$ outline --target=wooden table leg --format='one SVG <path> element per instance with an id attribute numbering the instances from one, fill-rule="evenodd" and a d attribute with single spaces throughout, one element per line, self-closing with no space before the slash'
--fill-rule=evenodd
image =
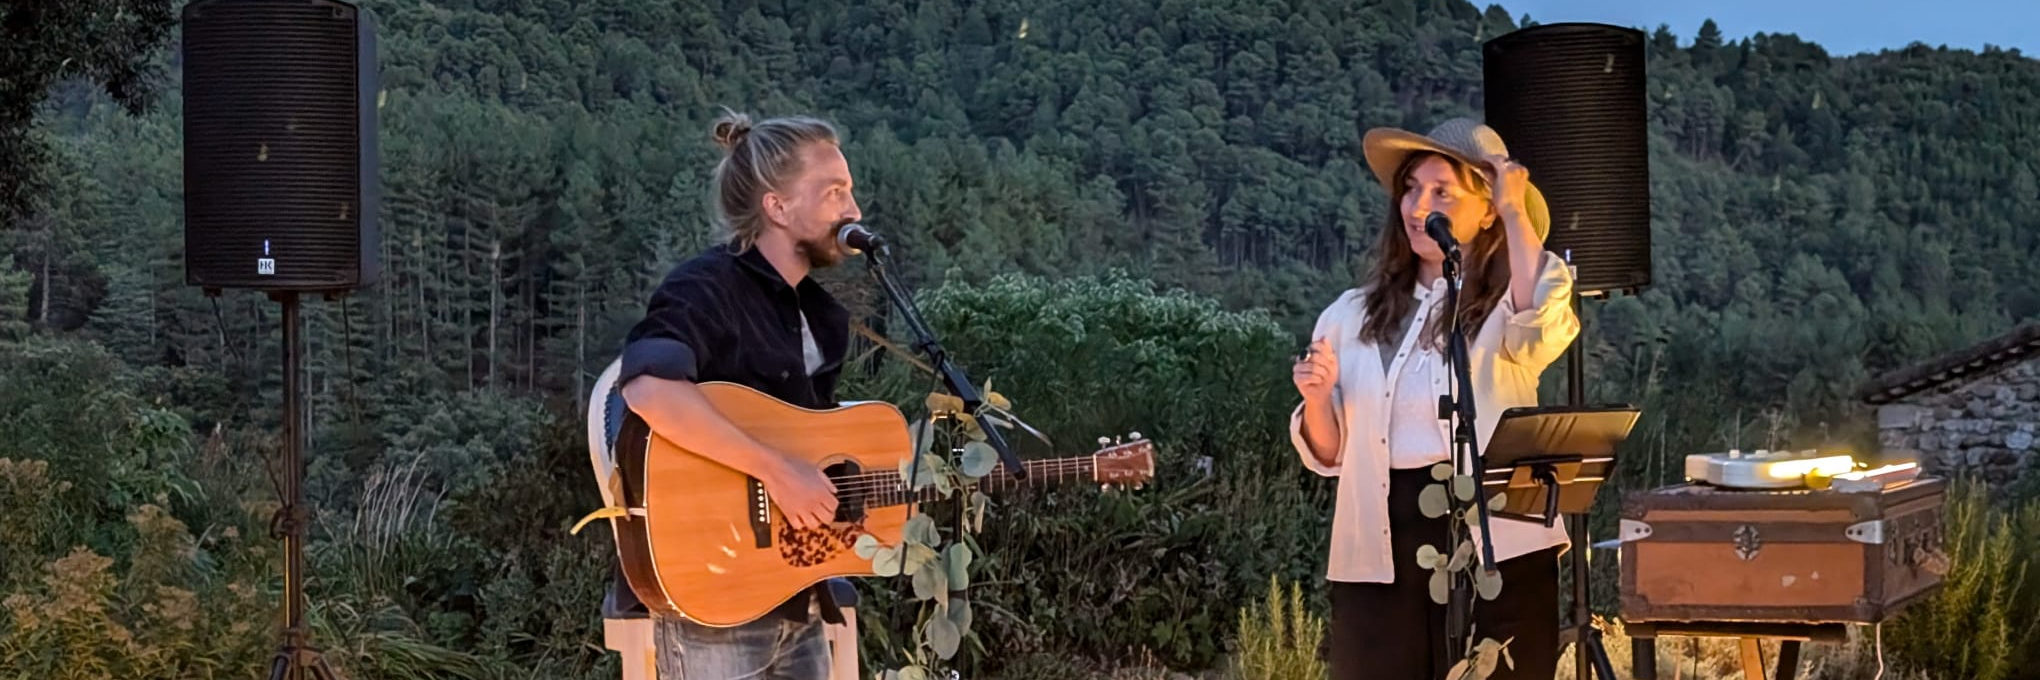
<path id="1" fill-rule="evenodd" d="M 1778 654 L 1776 676 L 1778 680 L 1795 680 L 1799 662 L 1800 641 L 1787 639 L 1781 642 Z"/>
<path id="2" fill-rule="evenodd" d="M 1752 637 L 1744 637 L 1740 639 L 1741 658 L 1746 680 L 1763 680 L 1767 677 L 1762 659 L 1759 639 Z"/>
<path id="3" fill-rule="evenodd" d="M 1631 638 L 1632 660 L 1632 667 L 1635 680 L 1657 680 L 1655 642 L 1655 638 Z"/>

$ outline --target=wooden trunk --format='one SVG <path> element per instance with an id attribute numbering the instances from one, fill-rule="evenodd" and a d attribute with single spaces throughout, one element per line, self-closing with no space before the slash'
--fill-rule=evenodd
<path id="1" fill-rule="evenodd" d="M 1746 491 L 1687 484 L 1628 494 L 1623 501 L 1621 560 L 1622 612 L 1626 621 L 1687 621 L 1805 623 L 1873 623 L 1886 620 L 1907 604 L 1939 586 L 1947 565 L 1941 545 L 1945 481 L 1922 477 L 1878 492 L 1846 493 L 1829 490 Z"/>

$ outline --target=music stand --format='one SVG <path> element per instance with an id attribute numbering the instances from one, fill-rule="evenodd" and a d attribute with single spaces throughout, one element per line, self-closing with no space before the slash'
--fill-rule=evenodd
<path id="1" fill-rule="evenodd" d="M 1485 475 L 1481 482 L 1491 496 L 1498 491 L 1506 492 L 1505 506 L 1494 515 L 1554 525 L 1559 515 L 1588 514 L 1599 488 L 1612 472 L 1616 461 L 1616 446 L 1625 439 L 1640 415 L 1640 408 L 1625 404 L 1582 407 L 1570 406 L 1517 407 L 1505 410 L 1485 450 Z"/>
<path id="2" fill-rule="evenodd" d="M 1573 622 L 1568 628 L 1582 664 L 1590 661 L 1601 680 L 1616 680 L 1588 608 L 1586 551 L 1591 549 L 1586 531 L 1587 517 L 1600 486 L 1610 478 L 1617 461 L 1616 446 L 1624 441 L 1640 416 L 1640 408 L 1625 404 L 1591 406 L 1552 406 L 1511 408 L 1504 412 L 1483 454 L 1486 459 L 1481 483 L 1491 497 L 1498 492 L 1505 493 L 1504 508 L 1493 515 L 1554 525 L 1560 515 L 1569 516 L 1569 532 L 1575 542 L 1571 554 L 1573 575 Z"/>

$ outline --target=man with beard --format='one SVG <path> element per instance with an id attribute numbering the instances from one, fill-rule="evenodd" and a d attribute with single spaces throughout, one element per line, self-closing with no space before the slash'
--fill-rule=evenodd
<path id="1" fill-rule="evenodd" d="M 759 480 L 789 523 L 799 530 L 827 526 L 837 511 L 836 489 L 822 470 L 758 443 L 719 414 L 696 385 L 703 382 L 728 382 L 750 387 L 795 406 L 817 410 L 835 406 L 834 392 L 849 343 L 848 311 L 808 275 L 814 269 L 837 265 L 846 255 L 835 240 L 840 228 L 860 218 L 848 166 L 832 125 L 806 116 L 753 120 L 732 111 L 716 122 L 712 138 L 726 153 L 713 172 L 714 214 L 729 238 L 674 268 L 652 295 L 645 317 L 629 331 L 617 383 L 630 410 L 665 439 Z M 825 680 L 831 663 L 822 622 L 842 623 L 826 582 L 794 596 L 770 614 L 735 628 L 711 628 L 683 619 L 654 616 L 658 674 L 663 680 L 745 678 Z"/>

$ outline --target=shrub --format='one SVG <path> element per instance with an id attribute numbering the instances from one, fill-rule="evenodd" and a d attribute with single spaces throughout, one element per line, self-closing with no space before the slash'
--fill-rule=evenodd
<path id="1" fill-rule="evenodd" d="M 1232 665 L 1235 680 L 1307 680 L 1327 677 L 1328 665 L 1318 657 L 1319 649 L 1326 633 L 1325 620 L 1305 607 L 1302 589 L 1292 582 L 1285 599 L 1280 579 L 1270 576 L 1267 595 L 1259 607 L 1242 607 L 1238 620 L 1237 650 Z"/>

